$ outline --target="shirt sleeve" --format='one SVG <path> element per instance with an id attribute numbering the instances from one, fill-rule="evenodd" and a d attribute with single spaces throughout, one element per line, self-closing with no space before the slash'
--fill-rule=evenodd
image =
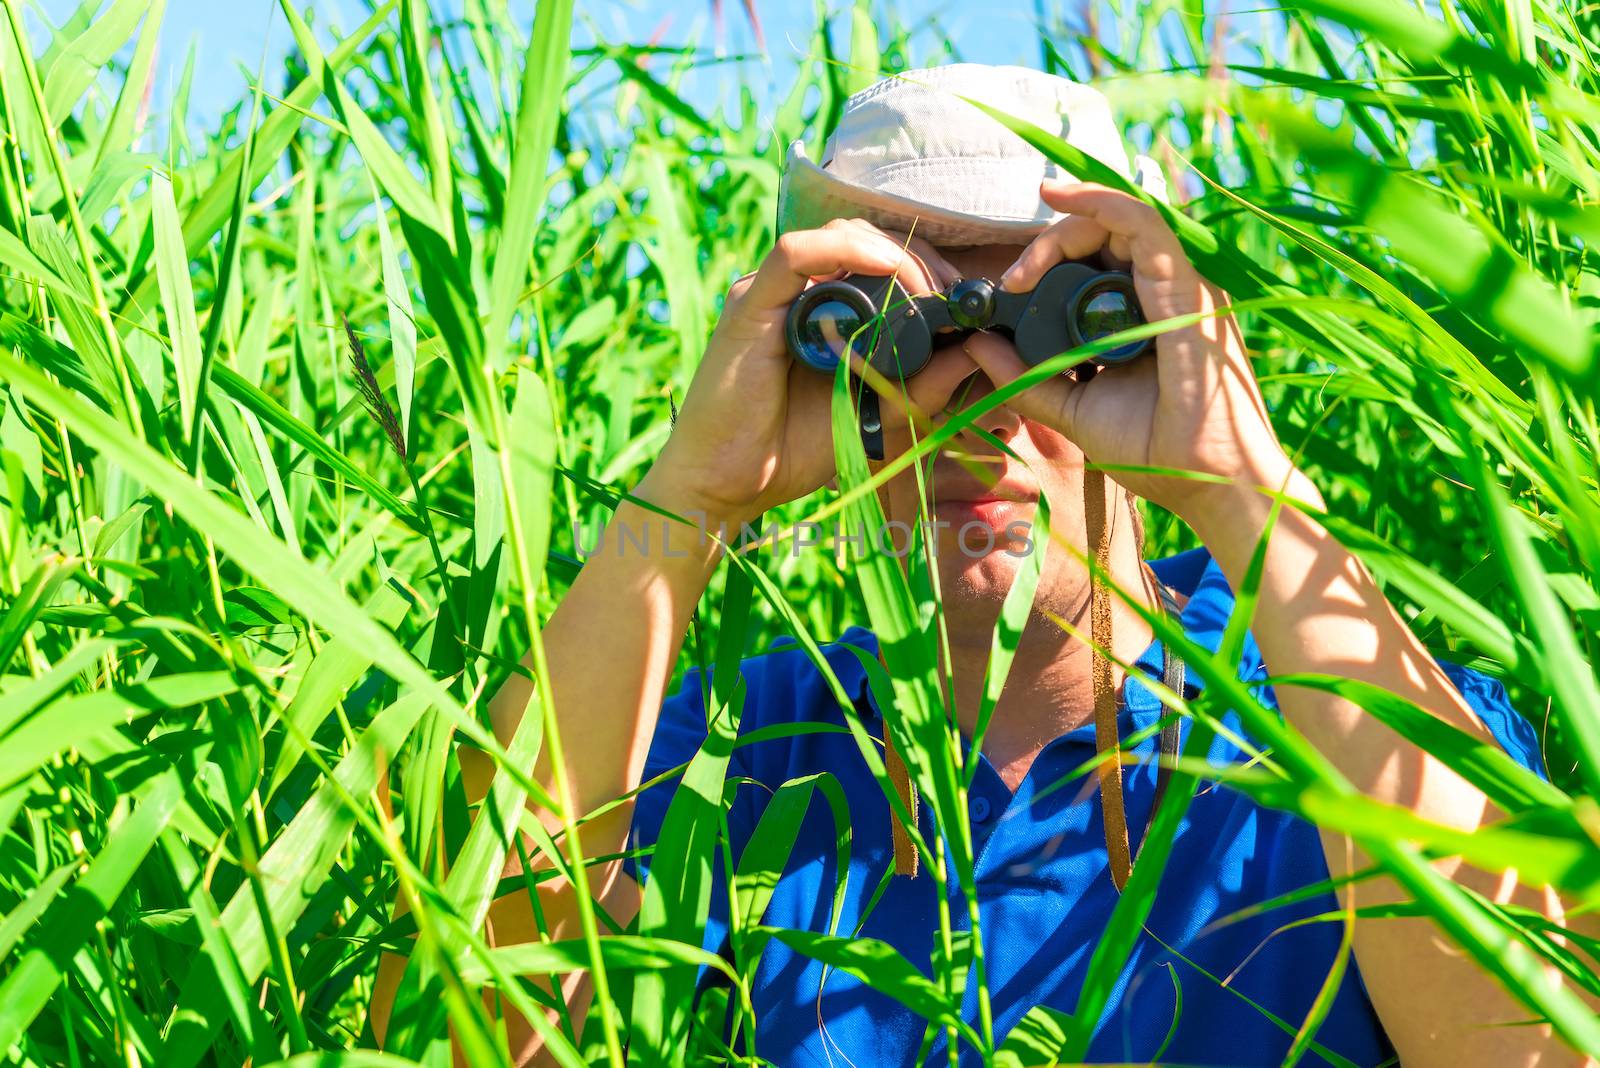
<path id="1" fill-rule="evenodd" d="M 705 679 L 699 668 L 687 672 L 679 689 L 663 701 L 640 781 L 646 783 L 670 771 L 678 772 L 640 792 L 635 800 L 629 836 L 629 857 L 624 860 L 624 871 L 642 887 L 650 876 L 654 852 L 670 805 L 682 777 L 682 768 L 695 757 L 707 739 Z M 731 847 L 732 863 L 737 863 L 759 813 L 753 812 L 757 790 L 739 788 L 726 815 L 727 841 L 719 841 L 712 858 L 710 904 L 702 946 L 709 952 L 719 952 L 727 936 L 729 909 L 726 875 L 729 864 L 726 853 Z M 743 724 L 749 727 L 757 694 L 758 665 L 746 660 L 741 669 L 746 682 Z M 748 775 L 743 751 L 737 748 L 731 754 L 725 782 Z"/>
<path id="2" fill-rule="evenodd" d="M 1439 664 L 1474 712 L 1510 757 L 1542 778 L 1548 779 L 1540 744 L 1534 728 L 1512 705 L 1501 682 L 1476 670 L 1441 660 Z"/>
<path id="3" fill-rule="evenodd" d="M 640 782 L 649 782 L 670 771 L 678 772 L 638 793 L 629 825 L 629 856 L 622 860 L 622 868 L 641 888 L 646 884 L 664 823 L 686 766 L 706 742 L 706 680 L 698 667 L 686 672 L 679 690 L 663 700 Z M 701 941 L 702 950 L 728 957 L 728 855 L 729 843 L 719 838 L 710 865 L 710 900 Z M 749 838 L 749 790 L 740 790 L 725 819 L 735 861 Z M 736 747 L 728 760 L 727 781 L 745 774 L 741 753 Z M 702 964 L 696 978 L 696 987 L 718 976 Z M 749 684 L 749 662 L 740 666 Z M 749 717 L 751 695 L 747 695 L 745 712 Z"/>
<path id="4" fill-rule="evenodd" d="M 1542 750 L 1535 728 L 1512 705 L 1502 683 L 1489 675 L 1448 661 L 1436 660 L 1476 716 L 1487 728 L 1495 740 L 1513 760 L 1548 781 Z M 1278 710 L 1276 695 L 1271 685 L 1260 681 L 1271 676 L 1251 640 L 1247 642 L 1243 660 L 1248 665 L 1242 676 L 1257 698 L 1269 709 Z M 1230 742 L 1220 738 L 1214 743 L 1213 760 L 1220 751 L 1228 761 L 1243 759 L 1250 755 L 1239 750 Z"/>
<path id="5" fill-rule="evenodd" d="M 645 784 L 691 761 L 707 739 L 708 733 L 705 716 L 705 696 L 701 671 L 694 669 L 686 673 L 679 689 L 663 701 L 640 781 Z M 630 854 L 641 849 L 644 853 L 624 859 L 624 870 L 642 886 L 649 875 L 653 849 L 658 841 L 671 800 L 681 780 L 681 772 L 642 791 L 635 799 L 629 837 Z"/>

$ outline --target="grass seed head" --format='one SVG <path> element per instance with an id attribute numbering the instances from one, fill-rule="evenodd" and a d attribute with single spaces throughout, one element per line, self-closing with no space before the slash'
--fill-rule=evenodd
<path id="1" fill-rule="evenodd" d="M 398 417 L 387 400 L 365 355 L 364 348 L 345 315 L 340 314 L 350 351 L 350 360 L 356 376 L 357 386 L 366 408 L 383 430 L 394 451 L 404 460 L 407 456 L 404 436 Z"/>

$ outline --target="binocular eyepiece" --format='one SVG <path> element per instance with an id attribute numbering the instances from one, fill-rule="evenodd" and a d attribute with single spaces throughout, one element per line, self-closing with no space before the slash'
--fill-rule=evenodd
<path id="1" fill-rule="evenodd" d="M 797 360 L 825 373 L 832 373 L 851 348 L 875 370 L 889 379 L 906 379 L 921 371 L 931 357 L 937 334 L 948 332 L 959 338 L 976 330 L 996 329 L 1010 335 L 1021 358 L 1031 367 L 1068 350 L 1144 323 L 1131 276 L 1123 272 L 1106 272 L 1081 262 L 1065 262 L 1049 270 L 1031 292 L 1009 293 L 986 278 L 963 279 L 942 293 L 910 297 L 892 277 L 860 276 L 821 283 L 806 290 L 791 306 L 786 321 L 787 350 Z M 1093 361 L 1104 366 L 1125 363 L 1149 350 L 1149 338 L 1098 354 Z"/>

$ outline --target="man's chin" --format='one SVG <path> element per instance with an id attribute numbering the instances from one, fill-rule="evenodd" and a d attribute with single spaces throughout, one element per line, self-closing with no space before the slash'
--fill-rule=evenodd
<path id="1" fill-rule="evenodd" d="M 947 611 L 953 607 L 953 602 L 967 602 L 978 604 L 1003 601 L 1015 579 L 1021 558 L 998 548 L 984 555 L 967 555 L 950 546 L 941 545 L 939 560 L 941 584 Z"/>

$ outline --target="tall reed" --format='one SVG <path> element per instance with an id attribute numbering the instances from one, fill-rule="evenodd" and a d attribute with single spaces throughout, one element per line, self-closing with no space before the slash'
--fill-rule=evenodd
<path id="1" fill-rule="evenodd" d="M 733 996 L 690 1015 L 687 987 L 657 984 L 654 1008 L 630 997 L 640 975 L 693 962 L 706 916 L 681 901 L 659 927 L 622 939 L 589 907 L 580 940 L 491 951 L 478 929 L 509 850 L 523 848 L 513 820 L 474 818 L 462 786 L 461 747 L 485 749 L 498 769 L 487 813 L 555 801 L 527 776 L 540 746 L 557 747 L 547 689 L 508 748 L 493 741 L 483 710 L 569 584 L 595 528 L 660 447 L 728 285 L 769 248 L 779 161 L 790 136 L 823 137 L 846 94 L 885 71 L 962 54 L 933 24 L 887 22 L 864 3 L 818 29 L 791 91 L 765 113 L 750 94 L 706 112 L 679 91 L 684 79 L 756 77 L 752 57 L 718 57 L 700 46 L 619 41 L 572 49 L 572 0 L 541 0 L 531 26 L 487 0 L 444 22 L 420 0 L 391 0 L 336 34 L 281 6 L 297 47 L 207 129 L 192 123 L 187 80 L 158 124 L 149 92 L 165 0 L 91 0 L 43 43 L 28 36 L 21 0 L 6 0 L 0 51 L 0 978 L 0 1050 L 36 1065 L 442 1062 L 452 1033 L 477 1064 L 505 1059 L 499 1013 L 552 1003 L 538 977 L 592 967 L 600 996 L 582 1031 L 562 1012 L 548 1043 L 568 1065 L 646 1052 L 669 1018 L 692 1019 L 695 1057 L 716 1062 L 722 1012 L 748 1014 L 748 973 L 729 967 Z M 1330 528 L 1365 558 L 1433 650 L 1499 677 L 1544 739 L 1548 784 L 1467 746 L 1413 709 L 1358 696 L 1485 790 L 1511 818 L 1465 838 L 1337 792 L 1314 752 L 1232 785 L 1354 836 L 1413 891 L 1415 906 L 1576 1046 L 1600 1054 L 1600 1030 L 1576 992 L 1600 993 L 1596 945 L 1449 888 L 1419 857 L 1447 853 L 1559 892 L 1575 911 L 1600 904 L 1600 691 L 1593 668 L 1600 628 L 1596 308 L 1600 306 L 1600 15 L 1556 0 L 1506 5 L 1330 0 L 1232 16 L 1194 4 L 1108 4 L 1079 22 L 1039 0 L 1038 64 L 1080 78 L 1099 77 L 1136 143 L 1166 162 L 1193 252 L 1236 299 L 1281 437 L 1326 491 Z M 752 653 L 784 633 L 826 642 L 852 621 L 912 633 L 930 617 L 927 586 L 842 555 L 756 555 L 725 566 L 702 603 L 685 661 Z M 1077 1014 L 1036 1014 L 1003 1045 L 958 1012 L 974 948 L 951 932 L 931 976 L 861 940 L 773 931 L 746 913 L 733 935 L 750 949 L 773 936 L 858 974 L 1002 1063 L 1073 1057 L 1084 1049 L 1153 887 L 1136 880 L 1105 934 Z M 915 709 L 920 785 L 945 823 L 954 877 L 970 886 L 959 763 L 928 660 L 902 696 Z M 416 937 L 391 1054 L 364 1052 L 377 954 Z M 1281 752 L 1303 745 L 1233 684 L 1225 650 L 1187 651 Z M 841 489 L 784 509 L 786 522 L 872 507 L 864 466 L 845 464 Z M 536 833 L 533 848 L 582 885 L 584 812 L 563 812 L 560 840 Z M 1193 544 L 1171 517 L 1150 515 L 1150 556 Z M 1567 982 L 1555 990 L 1530 979 L 1533 960 L 1555 962 Z M 781 872 L 788 850 L 772 845 L 751 870 Z"/>

